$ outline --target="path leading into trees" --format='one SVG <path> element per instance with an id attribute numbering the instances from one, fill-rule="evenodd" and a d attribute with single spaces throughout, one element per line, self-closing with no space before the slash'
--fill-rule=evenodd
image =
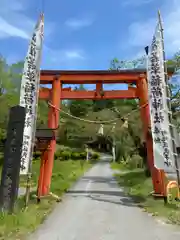
<path id="1" fill-rule="evenodd" d="M 122 189 L 118 187 L 109 164 L 107 156 L 103 156 L 101 161 L 88 171 L 85 175 L 64 198 L 63 202 L 58 205 L 49 217 L 44 223 L 30 238 L 32 240 L 117 240 L 121 239 L 126 240 L 176 240 L 180 240 L 180 233 L 174 226 L 166 225 L 148 215 L 136 206 L 131 199 L 125 196 Z"/>

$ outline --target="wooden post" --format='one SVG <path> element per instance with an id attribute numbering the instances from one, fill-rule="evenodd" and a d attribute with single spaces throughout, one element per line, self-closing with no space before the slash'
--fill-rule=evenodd
<path id="1" fill-rule="evenodd" d="M 45 162 L 48 161 L 48 149 L 46 150 L 41 155 L 41 160 L 40 173 L 38 182 L 38 186 L 37 195 L 39 201 L 41 197 L 42 195 L 43 197 L 42 191 L 43 193 L 43 188 L 44 174 L 45 166 Z"/>
<path id="2" fill-rule="evenodd" d="M 148 104 L 148 89 L 147 82 L 145 77 L 146 76 L 142 74 L 137 82 L 137 84 L 139 99 L 140 107 L 142 107 L 140 110 L 141 117 L 143 126 L 144 137 L 145 139 L 147 151 L 147 159 L 149 168 L 150 168 L 153 185 L 154 190 L 154 194 L 159 195 L 163 195 L 164 197 L 164 179 L 161 177 L 165 174 L 162 174 L 162 170 L 158 170 L 154 165 L 153 150 L 153 146 L 152 137 L 150 133 L 149 135 L 150 123 L 149 104 L 145 105 L 147 102 Z"/>
<path id="3" fill-rule="evenodd" d="M 56 109 L 60 107 L 61 83 L 59 79 L 58 78 L 54 80 L 52 84 L 52 88 L 51 103 L 54 107 L 50 106 L 48 116 L 48 127 L 52 129 L 56 129 L 58 127 L 59 123 L 59 111 Z M 49 148 L 47 153 L 48 154 L 43 156 L 46 158 L 47 155 L 47 159 L 45 159 L 44 160 L 44 170 L 43 177 L 42 192 L 42 196 L 48 195 L 50 193 L 50 189 L 52 173 L 54 161 L 54 154 L 56 150 L 56 139 L 52 139 L 50 142 Z"/>
<path id="4" fill-rule="evenodd" d="M 115 128 L 116 124 L 115 122 L 112 129 L 113 139 L 112 148 L 113 162 L 117 161 L 116 160 L 116 149 L 115 144 L 116 146 L 115 139 Z"/>
<path id="5" fill-rule="evenodd" d="M 86 158 L 87 163 L 89 160 L 89 150 L 88 145 L 85 146 Z"/>
<path id="6" fill-rule="evenodd" d="M 101 82 L 97 82 L 96 85 L 96 94 L 100 95 L 99 94 L 103 91 L 103 83 Z"/>

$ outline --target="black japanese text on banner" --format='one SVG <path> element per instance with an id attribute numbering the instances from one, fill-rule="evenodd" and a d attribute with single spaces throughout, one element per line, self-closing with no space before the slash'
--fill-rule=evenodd
<path id="1" fill-rule="evenodd" d="M 156 30 L 151 46 L 149 55 L 148 68 L 148 80 L 149 102 L 150 110 L 151 124 L 153 143 L 154 165 L 158 168 L 166 171 L 175 172 L 175 159 L 174 155 L 172 142 L 172 138 L 169 126 L 170 125 L 168 113 L 167 97 L 165 77 L 164 70 L 164 61 L 163 54 L 162 37 L 160 27 L 158 23 Z"/>
<path id="2" fill-rule="evenodd" d="M 29 164 L 31 160 L 31 156 L 33 136 L 33 132 L 35 131 L 36 111 L 36 107 L 38 99 L 38 95 L 40 82 L 40 65 L 42 46 L 44 26 L 44 19 L 42 15 L 36 25 L 28 50 L 24 65 L 24 68 L 22 78 L 20 94 L 20 106 L 26 107 L 26 114 L 23 141 L 21 160 L 21 165 L 20 174 L 27 174 L 28 172 Z"/>

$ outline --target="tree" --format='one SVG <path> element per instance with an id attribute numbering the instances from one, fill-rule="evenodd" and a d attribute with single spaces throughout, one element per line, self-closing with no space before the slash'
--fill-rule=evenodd
<path id="1" fill-rule="evenodd" d="M 9 68 L 5 60 L 1 55 L 0 57 L 0 96 L 2 96 L 4 94 L 13 90 L 13 86 L 11 81 L 10 79 L 10 75 Z"/>
<path id="2" fill-rule="evenodd" d="M 173 62 L 175 66 L 175 67 L 177 71 L 180 67 L 180 51 L 179 51 L 175 53 L 173 58 Z"/>
<path id="3" fill-rule="evenodd" d="M 100 111 L 106 108 L 110 109 L 114 107 L 114 105 L 115 101 L 111 99 L 106 99 L 108 100 L 94 100 L 93 103 L 93 111 L 96 112 Z"/>
<path id="4" fill-rule="evenodd" d="M 179 74 L 176 74 L 177 72 L 180 68 L 180 51 L 179 51 L 174 54 L 173 58 L 167 61 L 167 67 L 169 66 L 174 67 L 175 71 L 175 75 L 176 81 L 170 80 L 170 85 L 169 83 L 171 95 L 171 106 L 172 114 L 175 126 L 176 125 L 179 129 L 180 125 L 180 89 L 179 78 Z"/>
<path id="5" fill-rule="evenodd" d="M 9 67 L 10 75 L 11 82 L 12 82 L 14 86 L 16 91 L 19 93 L 21 84 L 22 75 L 24 64 L 24 62 L 23 61 L 19 61 L 19 62 L 13 64 Z"/>
<path id="6" fill-rule="evenodd" d="M 69 101 L 69 105 L 68 103 L 69 109 L 71 114 L 77 117 L 82 117 L 87 115 L 89 109 L 92 105 L 92 100 L 73 100 Z M 81 85 L 74 90 L 78 91 L 85 90 L 84 86 L 82 85 Z"/>
<path id="7" fill-rule="evenodd" d="M 116 70 L 131 69 L 138 68 L 143 65 L 145 65 L 146 58 L 147 57 L 143 56 L 136 59 L 132 60 L 119 60 L 116 58 L 114 58 L 111 62 L 110 66 L 110 70 Z"/>
<path id="8" fill-rule="evenodd" d="M 0 128 L 6 129 L 8 118 L 9 112 L 9 108 L 13 106 L 14 105 L 18 104 L 19 95 L 15 89 L 15 85 L 13 82 L 13 75 L 10 69 L 10 67 L 6 62 L 5 60 L 1 55 L 0 60 L 0 106 L 4 106 L 1 108 L 0 121 Z"/>

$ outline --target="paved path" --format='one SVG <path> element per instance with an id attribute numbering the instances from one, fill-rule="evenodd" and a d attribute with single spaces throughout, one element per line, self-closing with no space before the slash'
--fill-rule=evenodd
<path id="1" fill-rule="evenodd" d="M 169 225 L 164 225 L 148 215 L 136 206 L 130 198 L 125 197 L 122 189 L 118 187 L 106 158 L 104 156 L 104 159 L 93 167 L 74 187 L 65 197 L 63 202 L 58 205 L 49 217 L 44 223 L 30 238 L 32 240 L 120 240 L 118 239 L 127 240 L 180 240 L 180 233 L 176 228 Z"/>

